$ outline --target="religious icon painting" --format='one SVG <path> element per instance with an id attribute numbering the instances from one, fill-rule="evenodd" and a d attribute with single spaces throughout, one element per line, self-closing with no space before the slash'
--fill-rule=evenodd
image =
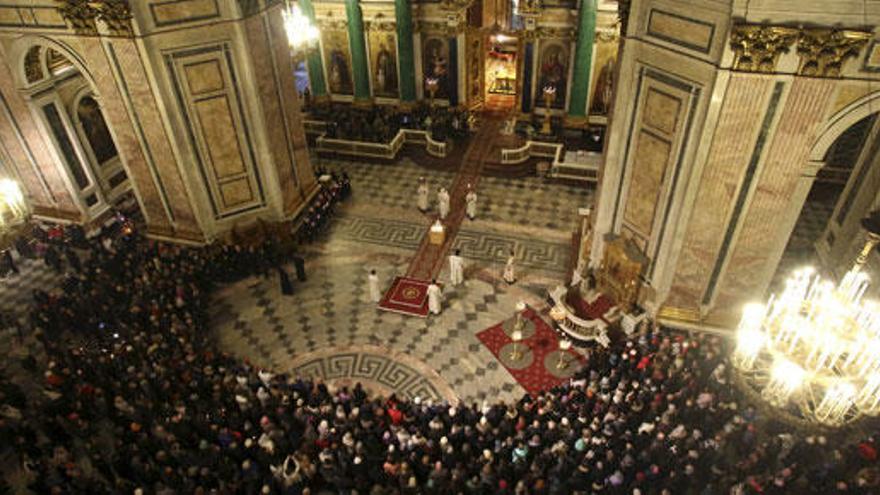
<path id="1" fill-rule="evenodd" d="M 589 113 L 593 115 L 607 115 L 612 100 L 614 71 L 617 60 L 618 43 L 616 38 L 607 40 L 599 38 L 595 45 L 595 55 L 593 60 L 592 83 L 591 88 L 593 88 L 592 94 L 590 100 Z"/>
<path id="2" fill-rule="evenodd" d="M 322 40 L 324 61 L 330 93 L 341 95 L 353 95 L 353 86 L 350 51 L 347 32 L 343 30 L 327 29 L 322 32 Z"/>
<path id="3" fill-rule="evenodd" d="M 375 96 L 394 98 L 398 98 L 398 78 L 397 63 L 396 40 L 395 35 L 390 31 L 374 30 L 369 32 L 368 36 L 371 56 L 373 92 Z"/>
<path id="4" fill-rule="evenodd" d="M 436 78 L 438 81 L 438 88 L 435 94 L 435 98 L 448 98 L 449 94 L 449 46 L 447 40 L 440 37 L 428 36 L 424 38 L 422 55 L 423 73 L 426 78 Z"/>
<path id="5" fill-rule="evenodd" d="M 555 88 L 556 96 L 550 107 L 561 109 L 565 107 L 566 92 L 568 79 L 568 67 L 570 51 L 568 44 L 556 40 L 552 41 L 542 41 L 540 47 L 537 79 L 538 83 L 535 89 L 535 106 L 545 108 L 545 99 L 543 95 L 544 88 L 549 86 Z"/>

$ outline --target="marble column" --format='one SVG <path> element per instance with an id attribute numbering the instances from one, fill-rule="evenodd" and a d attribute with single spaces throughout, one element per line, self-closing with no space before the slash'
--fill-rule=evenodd
<path id="1" fill-rule="evenodd" d="M 573 75 L 568 110 L 568 117 L 585 118 L 589 90 L 593 52 L 593 43 L 595 35 L 597 12 L 597 0 L 582 0 L 578 25 L 578 37 L 576 46 Z"/>
<path id="2" fill-rule="evenodd" d="M 532 108 L 532 71 L 534 63 L 534 41 L 527 39 L 524 44 L 523 53 L 523 60 L 521 106 L 521 110 L 524 114 L 530 112 Z"/>
<path id="3" fill-rule="evenodd" d="M 458 75 L 459 71 L 458 62 L 458 41 L 455 35 L 449 38 L 449 71 L 447 81 L 448 87 L 447 89 L 449 97 L 449 106 L 453 107 L 457 106 L 459 102 L 458 87 Z"/>
<path id="4" fill-rule="evenodd" d="M 361 101 L 369 101 L 371 96 L 369 79 L 369 65 L 367 61 L 365 37 L 361 10 L 357 0 L 346 0 L 345 4 L 348 27 L 349 41 L 351 54 L 354 88 L 354 97 L 356 102 Z"/>
<path id="5" fill-rule="evenodd" d="M 324 77 L 324 71 L 321 57 L 320 50 L 317 49 L 309 51 L 306 60 L 309 77 L 310 89 L 312 96 L 322 97 L 327 95 L 326 85 Z M 313 5 L 311 0 L 300 0 L 300 5 L 304 15 L 308 18 L 312 25 L 317 25 L 316 18 Z"/>
<path id="6" fill-rule="evenodd" d="M 416 98 L 416 90 L 415 67 L 414 48 L 411 13 L 411 6 L 409 0 L 395 0 L 395 7 L 398 51 L 399 71 L 400 99 L 403 102 L 413 102 Z"/>

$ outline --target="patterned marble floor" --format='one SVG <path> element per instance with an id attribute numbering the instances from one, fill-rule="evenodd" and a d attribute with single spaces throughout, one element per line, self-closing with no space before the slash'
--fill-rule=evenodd
<path id="1" fill-rule="evenodd" d="M 313 376 L 344 383 L 362 380 L 374 388 L 410 397 L 472 401 L 515 399 L 524 391 L 476 337 L 477 332 L 511 316 L 517 301 L 523 300 L 537 308 L 543 308 L 545 289 L 563 281 L 570 264 L 570 237 L 577 224 L 577 207 L 585 205 L 589 194 L 586 188 L 549 184 L 536 179 L 501 180 L 483 177 L 480 188 L 480 215 L 476 221 L 465 221 L 453 247 L 461 248 L 467 263 L 465 284 L 456 288 L 446 287 L 443 313 L 423 319 L 378 310 L 369 298 L 367 280 L 369 269 L 376 269 L 384 286 L 404 272 L 431 219 L 415 210 L 413 193 L 419 176 L 425 176 L 432 186 L 452 183 L 453 173 L 428 171 L 411 162 L 387 165 L 324 161 L 319 165 L 351 175 L 354 197 L 342 207 L 327 234 L 304 250 L 308 280 L 297 284 L 294 296 L 282 296 L 277 279 L 248 279 L 216 291 L 213 307 L 213 320 L 221 347 L 260 365 L 305 376 Z M 496 254 L 512 247 L 518 253 L 518 283 L 511 287 L 499 281 L 503 258 Z M 441 281 L 449 280 L 445 268 L 440 275 Z"/>

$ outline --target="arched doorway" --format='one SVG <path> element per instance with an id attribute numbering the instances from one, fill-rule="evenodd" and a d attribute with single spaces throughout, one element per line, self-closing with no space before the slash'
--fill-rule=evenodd
<path id="1" fill-rule="evenodd" d="M 112 208 L 135 209 L 137 203 L 132 192 L 132 188 L 110 128 L 101 109 L 100 98 L 90 81 L 70 58 L 52 46 L 37 44 L 28 49 L 24 58 L 24 93 L 63 167 L 71 190 L 87 220 L 94 220 Z"/>
<path id="2" fill-rule="evenodd" d="M 786 279 L 795 268 L 808 265 L 814 266 L 830 275 L 834 273 L 840 263 L 846 265 L 853 260 L 828 260 L 828 245 L 829 237 L 833 240 L 834 235 L 828 233 L 843 224 L 850 215 L 856 215 L 856 221 L 862 216 L 851 207 L 861 184 L 866 181 L 872 168 L 871 150 L 878 141 L 877 129 L 878 123 L 878 114 L 874 113 L 862 117 L 837 136 L 825 151 L 821 167 L 816 170 L 814 180 L 770 285 L 770 292 L 778 292 Z"/>

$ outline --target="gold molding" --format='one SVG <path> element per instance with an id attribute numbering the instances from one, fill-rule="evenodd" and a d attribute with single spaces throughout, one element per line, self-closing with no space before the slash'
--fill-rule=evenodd
<path id="1" fill-rule="evenodd" d="M 815 28 L 817 29 L 803 29 L 798 36 L 797 52 L 801 59 L 799 74 L 807 76 L 828 77 L 839 77 L 844 63 L 858 56 L 862 49 L 872 37 L 871 33 L 859 31 Z"/>
<path id="2" fill-rule="evenodd" d="M 577 35 L 577 29 L 572 27 L 539 27 L 536 30 L 538 38 L 566 38 L 575 39 Z"/>
<path id="3" fill-rule="evenodd" d="M 787 53 L 798 35 L 798 30 L 794 28 L 775 26 L 753 25 L 740 24 L 732 27 L 730 39 L 730 44 L 735 56 L 733 64 L 734 70 L 751 72 L 768 73 L 775 72 L 779 57 L 783 53 Z"/>
<path id="4" fill-rule="evenodd" d="M 699 311 L 694 309 L 677 307 L 665 305 L 660 308 L 657 317 L 659 319 L 665 319 L 690 323 L 699 323 L 701 320 L 701 316 Z"/>

